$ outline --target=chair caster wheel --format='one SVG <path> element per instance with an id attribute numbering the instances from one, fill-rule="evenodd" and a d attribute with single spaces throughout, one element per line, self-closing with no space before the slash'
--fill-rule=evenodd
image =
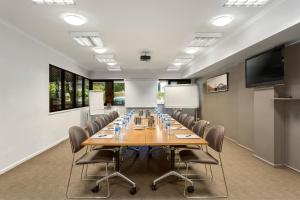
<path id="1" fill-rule="evenodd" d="M 153 184 L 152 183 L 151 188 L 154 192 L 155 190 L 156 192 L 157 188 L 155 184 Z"/>
<path id="2" fill-rule="evenodd" d="M 193 193 L 194 191 L 194 187 L 192 186 L 188 186 L 186 189 L 188 193 Z"/>
<path id="3" fill-rule="evenodd" d="M 98 185 L 93 188 L 90 190 L 94 193 L 98 193 L 100 191 L 100 187 Z"/>
<path id="4" fill-rule="evenodd" d="M 129 192 L 130 192 L 131 196 L 132 195 L 136 194 L 136 187 L 132 187 Z"/>

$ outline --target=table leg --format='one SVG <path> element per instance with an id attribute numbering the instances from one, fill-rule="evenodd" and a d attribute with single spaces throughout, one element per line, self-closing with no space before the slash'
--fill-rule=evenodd
<path id="1" fill-rule="evenodd" d="M 120 148 L 116 148 L 115 153 L 115 170 L 119 172 L 120 170 Z"/>
<path id="2" fill-rule="evenodd" d="M 171 147 L 171 160 L 170 158 L 171 166 L 171 170 L 174 170 L 175 168 L 175 148 L 173 147 Z"/>

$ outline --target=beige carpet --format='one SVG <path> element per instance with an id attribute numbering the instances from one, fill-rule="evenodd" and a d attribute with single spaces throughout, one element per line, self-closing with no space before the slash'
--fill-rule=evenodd
<path id="1" fill-rule="evenodd" d="M 283 199 L 287 200 L 300 199 L 300 174 L 286 168 L 274 168 L 253 157 L 251 153 L 234 144 L 229 141 L 225 141 L 223 156 L 225 172 L 227 178 L 230 197 L 229 199 L 236 200 L 242 200 L 267 199 L 278 200 Z M 59 145 L 12 170 L 0 176 L 0 200 L 48 200 L 65 199 L 65 195 L 66 185 L 69 173 L 71 158 L 70 146 L 68 140 Z M 129 151 L 122 165 L 122 172 L 137 183 L 138 190 L 136 195 L 132 196 L 128 192 L 130 188 L 125 182 L 118 178 L 111 180 L 111 199 L 184 199 L 182 194 L 185 183 L 174 178 L 170 178 L 164 182 L 158 185 L 158 191 L 153 191 L 149 188 L 152 180 L 168 170 L 169 163 L 166 159 L 166 154 L 162 152 L 156 152 L 150 160 L 146 155 L 146 148 L 143 148 L 141 155 L 136 161 Z M 224 188 L 219 167 L 213 167 L 214 181 L 199 182 L 195 182 L 196 189 L 195 194 L 216 194 L 214 193 L 224 194 Z M 94 182 L 87 182 L 79 181 L 80 168 L 76 167 L 72 181 L 71 190 L 72 194 L 91 195 L 90 190 L 94 185 Z M 204 176 L 205 173 L 204 166 L 193 166 L 193 171 L 201 172 Z M 97 172 L 102 166 L 89 168 L 89 173 Z M 104 183 L 100 195 L 106 188 Z"/>

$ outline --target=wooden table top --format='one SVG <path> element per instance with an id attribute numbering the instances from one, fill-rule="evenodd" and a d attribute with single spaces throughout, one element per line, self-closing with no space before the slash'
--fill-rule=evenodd
<path id="1" fill-rule="evenodd" d="M 208 143 L 204 139 L 200 138 L 196 139 L 187 138 L 189 139 L 180 139 L 176 138 L 176 135 L 181 134 L 194 134 L 190 129 L 180 130 L 182 129 L 171 130 L 172 134 L 168 134 L 165 130 L 162 130 L 160 124 L 156 123 L 154 128 L 147 128 L 140 130 L 135 130 L 133 116 L 127 128 L 128 129 L 122 128 L 121 133 L 119 138 L 103 139 L 105 138 L 89 138 L 83 142 L 83 145 L 94 145 L 117 146 L 168 146 L 191 145 L 205 145 Z M 100 130 L 97 134 L 114 134 L 114 130 Z M 143 118 L 142 120 L 142 124 L 145 125 L 147 124 L 147 119 Z M 181 124 L 171 124 L 172 127 L 177 126 L 181 127 Z M 106 127 L 110 128 L 113 127 L 113 123 L 111 123 Z"/>

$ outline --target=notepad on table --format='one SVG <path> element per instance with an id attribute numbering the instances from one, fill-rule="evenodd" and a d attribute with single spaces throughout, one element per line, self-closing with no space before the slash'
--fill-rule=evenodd
<path id="1" fill-rule="evenodd" d="M 139 125 L 141 126 L 136 126 L 132 129 L 137 130 L 144 130 L 145 128 L 145 126 Z"/>
<path id="2" fill-rule="evenodd" d="M 114 128 L 112 127 L 105 127 L 102 129 L 100 129 L 105 131 L 106 130 L 114 130 Z"/>
<path id="3" fill-rule="evenodd" d="M 114 134 L 96 134 L 94 135 L 90 138 L 97 139 L 110 139 L 114 137 Z"/>
<path id="4" fill-rule="evenodd" d="M 187 130 L 187 128 L 182 126 L 183 127 L 171 127 L 171 130 Z"/>
<path id="5" fill-rule="evenodd" d="M 201 138 L 197 135 L 193 134 L 180 134 L 176 135 L 176 138 L 181 139 L 196 139 Z"/>

